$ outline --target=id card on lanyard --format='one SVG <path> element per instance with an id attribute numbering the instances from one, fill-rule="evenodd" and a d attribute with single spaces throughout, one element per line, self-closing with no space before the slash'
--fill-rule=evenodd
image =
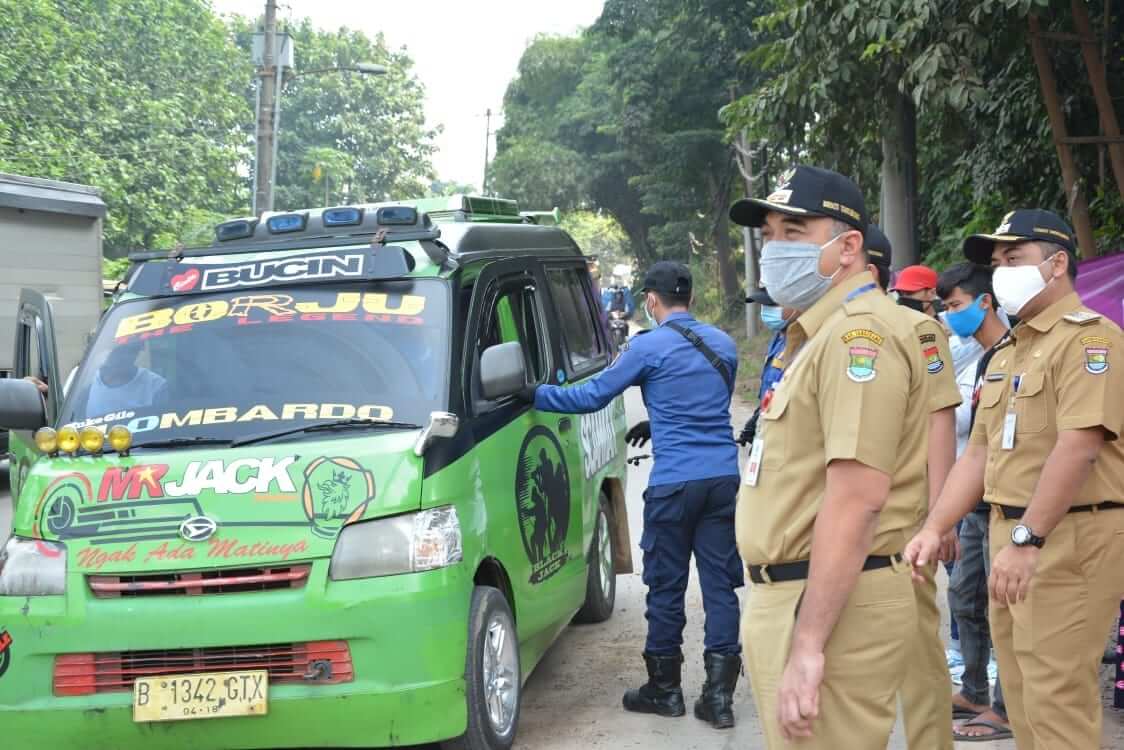
<path id="1" fill-rule="evenodd" d="M 1015 409 L 1015 400 L 1023 375 L 1015 375 L 1012 380 L 1012 387 L 1013 391 L 1008 403 L 1008 408 L 1004 420 L 1004 426 L 1002 436 L 1001 449 L 1010 451 L 1014 449 L 1015 445 L 1015 436 L 1017 421 L 1017 417 Z"/>

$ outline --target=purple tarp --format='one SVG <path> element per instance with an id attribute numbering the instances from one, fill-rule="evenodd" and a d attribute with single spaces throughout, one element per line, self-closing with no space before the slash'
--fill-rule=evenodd
<path id="1" fill-rule="evenodd" d="M 1081 262 L 1078 267 L 1079 272 L 1076 284 L 1077 291 L 1086 306 L 1112 319 L 1119 325 L 1124 327 L 1124 252 Z"/>

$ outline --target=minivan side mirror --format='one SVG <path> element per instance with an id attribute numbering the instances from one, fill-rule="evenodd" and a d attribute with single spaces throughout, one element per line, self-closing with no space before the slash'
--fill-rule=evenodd
<path id="1" fill-rule="evenodd" d="M 21 379 L 1 379 L 0 384 L 0 428 L 11 430 L 36 430 L 46 425 L 45 405 L 39 390 L 34 383 Z"/>
<path id="2" fill-rule="evenodd" d="M 527 386 L 523 348 L 519 342 L 509 342 L 492 346 L 482 352 L 480 366 L 480 379 L 483 396 L 490 401 L 516 393 Z"/>

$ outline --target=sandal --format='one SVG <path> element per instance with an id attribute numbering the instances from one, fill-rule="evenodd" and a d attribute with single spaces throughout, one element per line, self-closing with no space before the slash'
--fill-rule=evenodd
<path id="1" fill-rule="evenodd" d="M 997 722 L 976 717 L 953 730 L 954 742 L 987 742 L 1013 738 L 1013 733 L 1011 729 Z M 962 733 L 962 729 L 969 726 L 978 727 L 985 727 L 994 731 L 993 733 L 984 735 L 974 735 Z"/>

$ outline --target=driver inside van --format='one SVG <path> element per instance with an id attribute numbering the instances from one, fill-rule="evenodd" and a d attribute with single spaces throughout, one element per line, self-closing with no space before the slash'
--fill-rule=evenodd
<path id="1" fill-rule="evenodd" d="M 166 396 L 167 381 L 155 372 L 135 364 L 142 348 L 138 342 L 117 346 L 110 352 L 96 374 L 90 386 L 86 412 L 90 415 L 102 415 L 131 408 L 150 406 Z"/>

